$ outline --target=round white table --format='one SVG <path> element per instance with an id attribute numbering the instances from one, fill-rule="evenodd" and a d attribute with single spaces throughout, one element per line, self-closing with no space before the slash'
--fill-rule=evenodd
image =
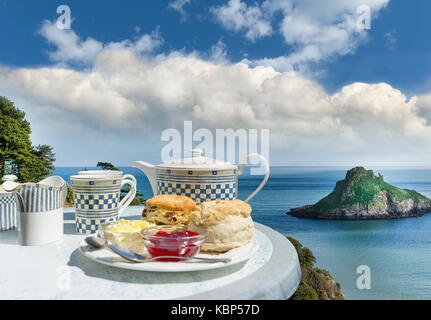
<path id="1" fill-rule="evenodd" d="M 66 208 L 64 214 L 64 236 L 62 240 L 42 246 L 20 246 L 18 242 L 18 231 L 0 232 L 0 298 L 5 299 L 287 299 L 294 293 L 300 281 L 301 271 L 296 251 L 288 239 L 279 233 L 261 224 L 256 223 L 256 238 L 259 243 L 258 253 L 246 262 L 229 267 L 206 271 L 179 273 L 162 273 L 125 270 L 107 266 L 90 260 L 79 252 L 78 246 L 84 236 L 76 234 L 73 208 Z M 141 206 L 131 206 L 125 210 L 125 218 L 139 218 L 142 210 Z"/>

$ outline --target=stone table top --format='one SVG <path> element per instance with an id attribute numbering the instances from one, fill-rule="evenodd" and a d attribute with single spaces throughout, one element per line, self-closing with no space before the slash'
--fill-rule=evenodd
<path id="1" fill-rule="evenodd" d="M 10 231 L 0 232 L 0 298 L 5 299 L 287 299 L 294 293 L 300 281 L 301 271 L 296 251 L 288 239 L 274 230 L 259 223 L 255 223 L 257 240 L 259 244 L 258 252 L 247 262 L 232 266 L 213 270 L 181 273 L 162 273 L 125 270 L 103 265 L 90 260 L 79 252 L 78 246 L 84 236 L 76 233 L 73 208 L 66 208 L 64 214 L 64 237 L 60 241 L 41 246 L 19 246 L 18 231 Z M 125 210 L 124 218 L 140 218 L 141 206 L 131 206 Z"/>

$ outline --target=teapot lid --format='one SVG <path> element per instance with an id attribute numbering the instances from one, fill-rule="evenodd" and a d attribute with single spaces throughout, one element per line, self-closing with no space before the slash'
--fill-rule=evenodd
<path id="1" fill-rule="evenodd" d="M 209 170 L 232 169 L 237 169 L 237 167 L 229 162 L 224 161 L 202 156 L 203 151 L 200 149 L 193 149 L 188 152 L 191 154 L 191 157 L 181 159 L 177 159 L 166 161 L 156 167 L 160 168 L 185 169 L 204 170 Z"/>

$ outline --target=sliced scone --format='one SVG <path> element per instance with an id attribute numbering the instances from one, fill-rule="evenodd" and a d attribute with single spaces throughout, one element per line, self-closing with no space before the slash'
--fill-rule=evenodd
<path id="1" fill-rule="evenodd" d="M 142 218 L 147 221 L 158 224 L 165 224 L 170 225 L 183 224 L 187 225 L 189 222 L 189 213 L 195 209 L 196 205 L 195 201 L 188 197 L 175 195 L 158 195 L 146 201 L 146 207 L 143 211 Z"/>

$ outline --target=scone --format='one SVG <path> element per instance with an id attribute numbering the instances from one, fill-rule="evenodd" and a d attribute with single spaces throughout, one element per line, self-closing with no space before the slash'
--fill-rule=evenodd
<path id="1" fill-rule="evenodd" d="M 190 213 L 189 218 L 190 219 L 189 226 L 191 230 L 201 233 L 205 232 L 205 239 L 200 251 L 211 252 L 225 252 L 235 248 L 240 247 L 250 242 L 254 236 L 254 225 L 250 215 L 252 210 L 248 204 L 240 200 L 221 200 L 207 201 L 198 205 L 194 211 Z"/>
<path id="2" fill-rule="evenodd" d="M 171 195 L 158 195 L 146 201 L 146 207 L 143 211 L 142 218 L 147 221 L 158 224 L 164 224 L 168 225 L 183 224 L 187 225 L 189 222 L 189 213 L 195 209 L 196 203 L 190 198 L 185 196 Z"/>

